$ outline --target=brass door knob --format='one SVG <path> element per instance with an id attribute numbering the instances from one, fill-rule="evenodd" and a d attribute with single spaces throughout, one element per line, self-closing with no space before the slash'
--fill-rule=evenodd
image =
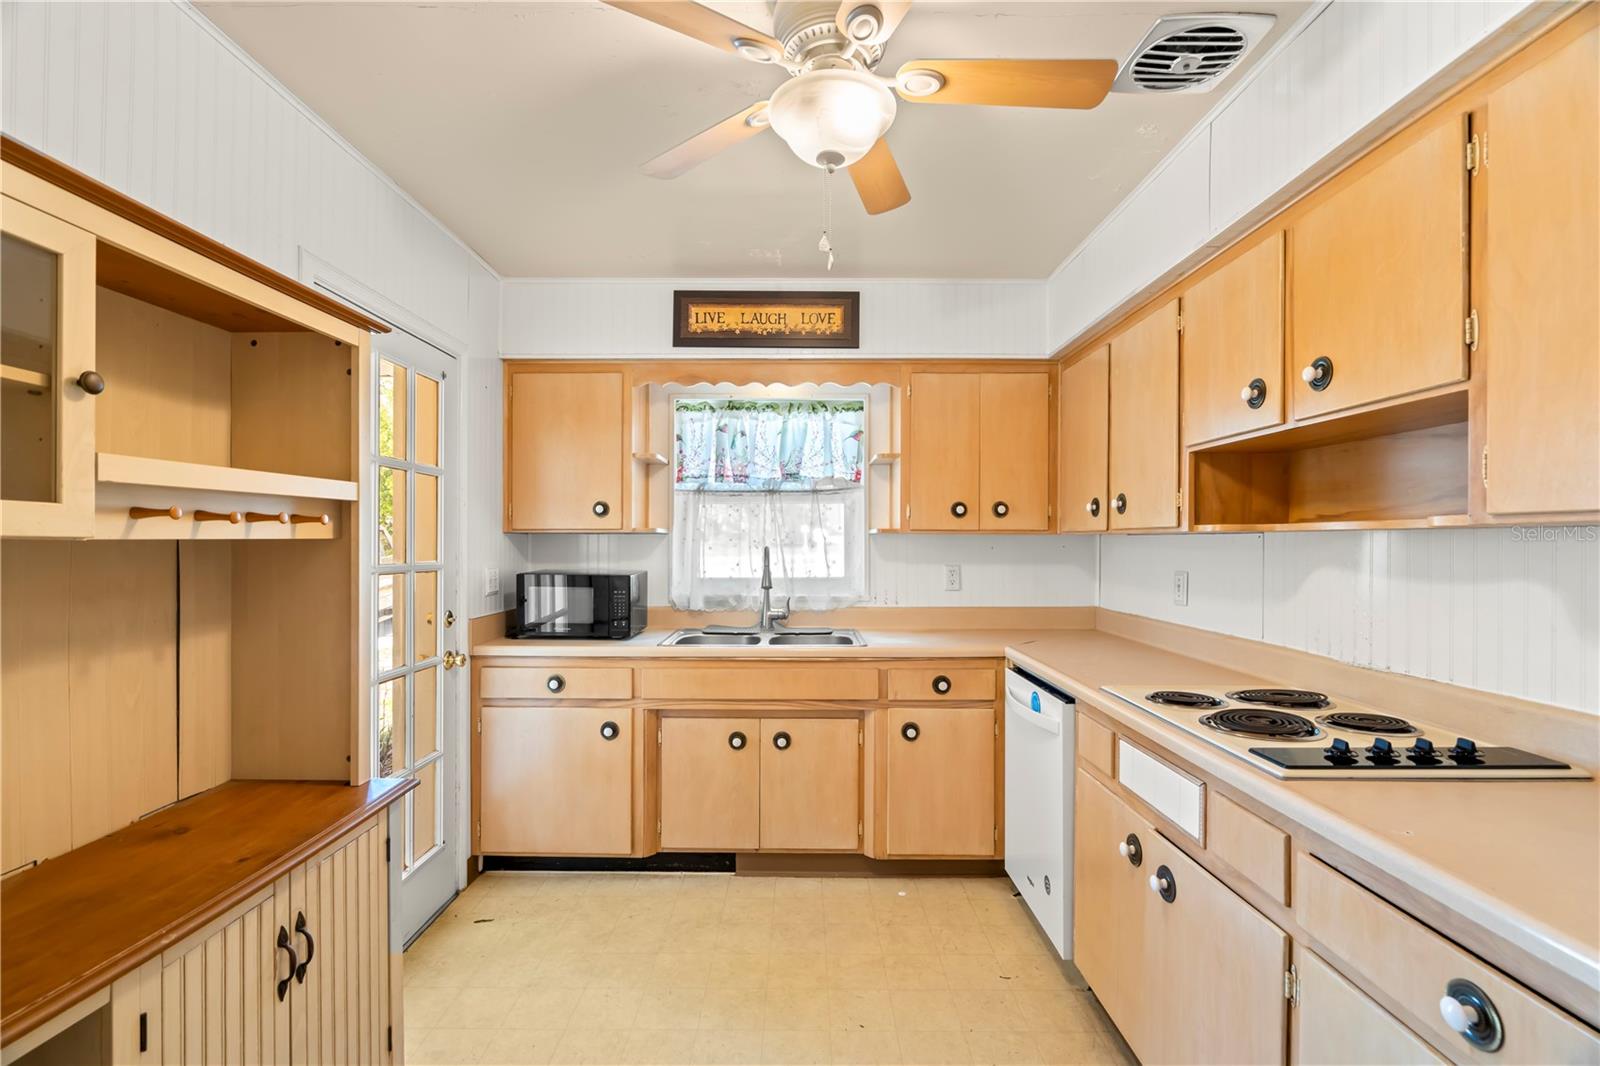
<path id="1" fill-rule="evenodd" d="M 447 670 L 466 665 L 467 659 L 466 654 L 452 651 L 446 651 L 443 656 L 443 665 Z"/>

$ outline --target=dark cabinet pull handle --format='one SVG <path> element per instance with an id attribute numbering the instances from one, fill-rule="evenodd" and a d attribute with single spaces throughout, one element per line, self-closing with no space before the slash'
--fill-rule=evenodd
<path id="1" fill-rule="evenodd" d="M 785 731 L 779 731 L 774 735 L 773 740 L 774 747 L 779 750 L 787 750 L 791 745 L 792 739 L 789 733 Z"/>
<path id="2" fill-rule="evenodd" d="M 1241 399 L 1252 409 L 1258 409 L 1263 406 L 1267 395 L 1267 387 L 1264 379 L 1256 377 L 1241 391 Z"/>
<path id="3" fill-rule="evenodd" d="M 148 1012 L 141 1012 L 139 1016 L 139 1051 L 141 1054 L 148 1051 Z"/>
<path id="4" fill-rule="evenodd" d="M 610 509 L 608 504 L 604 501 L 596 501 L 592 506 L 592 511 L 595 516 L 600 517 L 604 517 L 608 515 Z"/>
<path id="5" fill-rule="evenodd" d="M 954 517 L 963 518 L 968 514 L 968 506 L 963 501 L 956 501 L 951 505 L 950 512 Z"/>
<path id="6" fill-rule="evenodd" d="M 288 975 L 277 983 L 277 998 L 281 1002 L 285 999 L 291 980 L 298 969 L 299 963 L 288 929 L 280 925 L 276 943 L 277 947 L 289 954 L 289 966 Z"/>
<path id="7" fill-rule="evenodd" d="M 1158 867 L 1157 872 L 1149 877 L 1149 885 L 1165 902 L 1170 903 L 1175 902 L 1176 892 L 1176 884 L 1175 877 L 1167 866 L 1163 865 Z"/>
<path id="8" fill-rule="evenodd" d="M 728 738 L 728 744 L 734 751 L 743 750 L 747 744 L 747 735 L 741 731 L 733 731 Z"/>
<path id="9" fill-rule="evenodd" d="M 1120 515 L 1126 513 L 1127 500 L 1125 494 L 1118 492 L 1113 501 L 1113 509 Z"/>
<path id="10" fill-rule="evenodd" d="M 1333 362 L 1326 356 L 1319 356 L 1310 365 L 1302 370 L 1301 377 L 1313 391 L 1323 391 L 1330 385 L 1333 374 Z"/>
<path id="11" fill-rule="evenodd" d="M 934 677 L 931 686 L 933 691 L 937 694 L 941 695 L 948 694 L 951 690 L 952 684 L 948 676 L 940 674 Z"/>
<path id="12" fill-rule="evenodd" d="M 608 721 L 603 722 L 600 731 L 601 736 L 607 741 L 615 740 L 619 736 L 620 732 L 618 724 L 614 721 Z"/>
<path id="13" fill-rule="evenodd" d="M 106 385 L 104 378 L 97 372 L 90 370 L 82 372 L 75 380 L 75 384 L 86 393 L 96 397 L 105 391 Z"/>
<path id="14" fill-rule="evenodd" d="M 1130 833 L 1123 842 L 1119 843 L 1118 848 L 1119 854 L 1129 861 L 1130 865 L 1137 867 L 1142 864 L 1142 845 L 1136 834 Z"/>
<path id="15" fill-rule="evenodd" d="M 1445 996 L 1440 999 L 1440 1013 L 1447 1025 L 1469 1043 L 1486 1052 L 1492 1053 L 1501 1049 L 1504 1037 L 1503 1026 L 1497 1009 L 1484 991 L 1474 983 L 1464 979 L 1457 978 L 1448 981 Z"/>
<path id="16" fill-rule="evenodd" d="M 1099 497 L 1097 496 L 1092 498 L 1086 506 L 1087 513 L 1092 517 L 1099 517 L 1101 510 L 1101 503 Z"/>
<path id="17" fill-rule="evenodd" d="M 296 968 L 295 976 L 297 983 L 303 983 L 307 969 L 313 960 L 315 952 L 315 945 L 314 940 L 308 929 L 305 917 L 303 912 L 297 912 L 295 927 L 295 933 L 304 936 L 306 943 L 306 954 Z"/>
<path id="18" fill-rule="evenodd" d="M 552 674 L 547 680 L 546 684 L 549 691 L 553 693 L 559 693 L 563 691 L 566 685 L 564 677 L 558 674 Z"/>
<path id="19" fill-rule="evenodd" d="M 909 742 L 914 742 L 920 737 L 920 727 L 916 721 L 908 721 L 902 725 L 900 732 L 903 738 Z"/>
<path id="20" fill-rule="evenodd" d="M 1006 517 L 1009 513 L 1009 505 L 1004 501 L 996 501 L 992 507 L 992 512 L 995 517 L 1002 518 Z"/>

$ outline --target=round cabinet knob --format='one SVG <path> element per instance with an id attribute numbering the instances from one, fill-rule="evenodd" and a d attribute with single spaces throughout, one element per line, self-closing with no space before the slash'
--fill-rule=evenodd
<path id="1" fill-rule="evenodd" d="M 1267 395 L 1267 389 L 1265 381 L 1261 378 L 1257 377 L 1241 390 L 1240 397 L 1251 409 L 1258 409 L 1263 406 Z"/>
<path id="2" fill-rule="evenodd" d="M 1009 512 L 1009 505 L 1003 501 L 996 501 L 992 507 L 992 512 L 996 517 L 1003 518 L 1007 516 Z"/>
<path id="3" fill-rule="evenodd" d="M 779 750 L 787 750 L 790 746 L 792 741 L 789 733 L 784 731 L 779 731 L 774 735 L 773 740 L 774 747 Z"/>
<path id="4" fill-rule="evenodd" d="M 950 512 L 954 517 L 963 518 L 968 514 L 968 506 L 963 501 L 957 501 L 951 505 Z"/>
<path id="5" fill-rule="evenodd" d="M 86 394 L 98 396 L 105 391 L 106 385 L 104 378 L 98 373 L 92 370 L 81 372 L 74 381 Z"/>
<path id="6" fill-rule="evenodd" d="M 600 728 L 600 733 L 603 739 L 610 741 L 616 739 L 620 733 L 620 729 L 617 723 L 613 721 L 605 721 Z"/>
<path id="7" fill-rule="evenodd" d="M 1333 374 L 1333 363 L 1326 355 L 1316 359 L 1301 371 L 1301 378 L 1315 391 L 1325 390 L 1331 382 Z"/>
<path id="8" fill-rule="evenodd" d="M 552 674 L 547 680 L 546 685 L 548 690 L 553 693 L 559 693 L 563 691 L 566 686 L 566 682 L 562 676 L 558 674 Z"/>
<path id="9" fill-rule="evenodd" d="M 950 678 L 945 675 L 938 675 L 933 678 L 931 688 L 937 694 L 942 695 L 947 694 L 951 691 L 952 685 Z"/>
<path id="10" fill-rule="evenodd" d="M 1119 493 L 1114 497 L 1113 504 L 1114 510 L 1120 515 L 1126 513 L 1127 501 L 1126 497 L 1124 493 Z"/>
<path id="11" fill-rule="evenodd" d="M 1101 511 L 1101 504 L 1098 497 L 1093 497 L 1085 506 L 1086 512 L 1092 517 L 1098 517 Z"/>
<path id="12" fill-rule="evenodd" d="M 740 731 L 735 731 L 729 734 L 728 743 L 731 749 L 736 750 L 743 750 L 747 744 L 747 735 Z"/>
<path id="13" fill-rule="evenodd" d="M 1491 1053 L 1499 1050 L 1503 1044 L 1504 1034 L 1500 1017 L 1492 1002 L 1478 985 L 1463 979 L 1453 979 L 1447 983 L 1446 993 L 1439 1002 L 1440 1015 L 1446 1025 L 1475 1047 Z"/>
<path id="14" fill-rule="evenodd" d="M 1165 901 L 1169 903 L 1175 901 L 1176 891 L 1175 877 L 1167 866 L 1163 865 L 1153 874 L 1148 879 L 1150 889 L 1157 894 Z"/>
<path id="15" fill-rule="evenodd" d="M 907 742 L 915 742 L 920 735 L 920 728 L 917 722 L 909 721 L 902 726 L 900 733 Z"/>
<path id="16" fill-rule="evenodd" d="M 1142 846 L 1136 834 L 1129 834 L 1126 839 L 1118 844 L 1118 853 L 1133 866 L 1137 867 L 1142 864 Z"/>
<path id="17" fill-rule="evenodd" d="M 592 506 L 592 511 L 595 516 L 600 517 L 604 517 L 608 515 L 610 509 L 608 504 L 604 501 L 596 501 Z"/>

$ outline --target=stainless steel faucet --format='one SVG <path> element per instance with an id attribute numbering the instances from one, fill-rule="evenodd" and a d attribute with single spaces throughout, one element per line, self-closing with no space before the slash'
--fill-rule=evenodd
<path id="1" fill-rule="evenodd" d="M 788 620 L 790 614 L 789 601 L 786 597 L 783 608 L 775 611 L 771 605 L 772 580 L 770 562 L 770 547 L 763 547 L 762 575 L 760 586 L 762 593 L 762 604 L 757 629 L 761 632 L 774 632 L 777 627 L 775 623 Z"/>

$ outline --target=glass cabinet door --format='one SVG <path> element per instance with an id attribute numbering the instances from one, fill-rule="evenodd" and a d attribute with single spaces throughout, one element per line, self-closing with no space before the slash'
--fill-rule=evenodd
<path id="1" fill-rule="evenodd" d="M 95 479 L 94 402 L 107 385 L 95 372 L 95 237 L 11 197 L 0 197 L 0 405 L 0 535 L 40 537 L 89 537 L 93 532 Z"/>

